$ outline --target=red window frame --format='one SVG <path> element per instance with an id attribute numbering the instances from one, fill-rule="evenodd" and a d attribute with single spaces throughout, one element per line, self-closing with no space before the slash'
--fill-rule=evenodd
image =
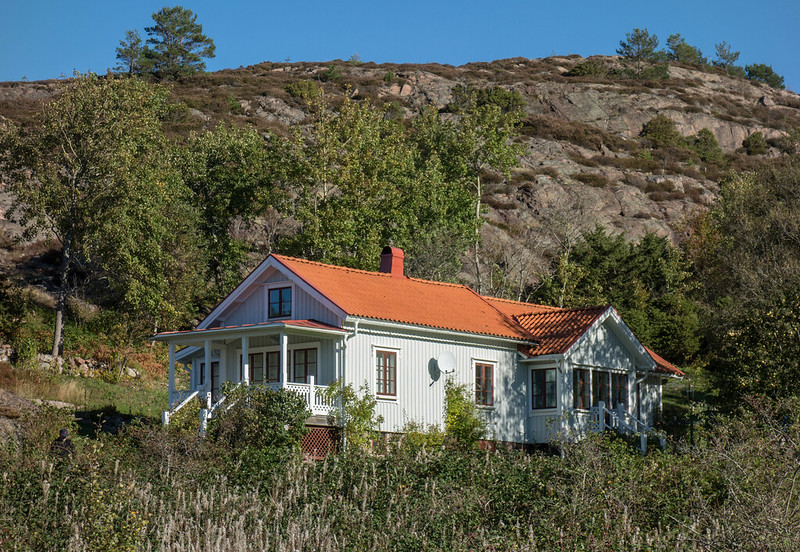
<path id="1" fill-rule="evenodd" d="M 482 362 L 480 363 L 475 363 L 475 401 L 477 405 L 484 406 L 493 406 L 493 385 L 494 365 L 489 363 Z"/>
<path id="2" fill-rule="evenodd" d="M 547 368 L 545 369 L 539 369 L 531 370 L 531 407 L 533 410 L 557 408 L 557 393 L 556 368 Z"/>
<path id="3" fill-rule="evenodd" d="M 628 378 L 627 374 L 612 374 L 611 377 L 612 390 L 611 388 L 613 406 L 615 407 L 620 404 L 627 409 L 628 403 Z"/>
<path id="4" fill-rule="evenodd" d="M 590 382 L 589 369 L 575 369 L 573 372 L 573 407 L 577 409 L 589 409 L 591 405 Z"/>
<path id="5" fill-rule="evenodd" d="M 318 356 L 316 347 L 307 349 L 295 349 L 292 354 L 293 362 L 293 376 L 292 381 L 296 383 L 309 383 L 308 379 L 312 374 L 316 379 Z M 313 359 L 309 359 L 313 356 Z"/>
<path id="6" fill-rule="evenodd" d="M 269 319 L 290 317 L 292 308 L 292 291 L 291 287 L 282 287 L 280 288 L 270 288 L 268 291 L 268 317 Z M 276 297 L 272 297 L 275 293 Z M 275 308 L 275 312 L 273 312 L 273 308 Z"/>
<path id="7" fill-rule="evenodd" d="M 600 401 L 605 403 L 606 408 L 611 408 L 611 382 L 610 373 L 605 371 L 595 370 L 592 373 L 592 405 L 598 405 Z"/>
<path id="8" fill-rule="evenodd" d="M 376 394 L 386 396 L 397 396 L 397 351 L 376 350 L 375 354 L 376 362 Z"/>

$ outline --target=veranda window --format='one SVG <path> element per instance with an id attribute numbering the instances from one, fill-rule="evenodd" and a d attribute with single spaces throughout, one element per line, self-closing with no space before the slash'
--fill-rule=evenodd
<path id="1" fill-rule="evenodd" d="M 317 371 L 317 349 L 298 349 L 293 351 L 293 381 L 297 383 L 309 383 L 309 376 L 314 376 L 316 379 Z"/>
<path id="2" fill-rule="evenodd" d="M 579 409 L 589 409 L 591 405 L 590 402 L 591 397 L 590 392 L 590 387 L 589 370 L 583 369 L 576 369 L 573 373 L 573 407 Z"/>

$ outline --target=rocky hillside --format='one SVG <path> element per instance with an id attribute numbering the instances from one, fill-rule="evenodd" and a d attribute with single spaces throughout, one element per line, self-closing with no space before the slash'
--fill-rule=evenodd
<path id="1" fill-rule="evenodd" d="M 662 79 L 647 81 L 629 78 L 620 58 L 595 56 L 587 59 L 576 55 L 533 60 L 519 58 L 463 66 L 329 63 L 269 63 L 192 77 L 172 85 L 173 98 L 187 106 L 169 122 L 171 133 L 178 135 L 215 126 L 220 121 L 231 121 L 282 134 L 306 121 L 307 109 L 297 82 L 312 81 L 330 95 L 347 94 L 385 107 L 387 117 L 411 118 L 421 107 L 432 104 L 445 111 L 453 99 L 453 89 L 459 85 L 475 88 L 501 87 L 521 96 L 524 112 L 519 141 L 525 153 L 510 178 L 488 174 L 485 202 L 489 207 L 484 239 L 491 249 L 545 251 L 557 241 L 600 224 L 635 240 L 647 232 L 678 239 L 686 217 L 715 201 L 719 181 L 728 171 L 745 169 L 784 155 L 797 145 L 797 136 L 789 133 L 800 128 L 800 95 L 725 75 L 719 70 L 671 63 Z M 643 125 L 660 113 L 672 120 L 681 136 L 692 137 L 705 128 L 712 132 L 726 157 L 706 162 L 684 147 L 656 147 L 641 135 Z M 40 103 L 53 95 L 54 82 L 0 84 L 0 116 L 23 123 L 31 120 Z M 769 145 L 764 153 L 749 156 L 742 148 L 743 141 L 754 132 L 761 132 Z M 0 198 L 0 209 L 6 208 L 9 198 Z"/>

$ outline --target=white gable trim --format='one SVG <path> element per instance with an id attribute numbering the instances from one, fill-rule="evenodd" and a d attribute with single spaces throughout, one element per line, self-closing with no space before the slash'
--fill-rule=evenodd
<path id="1" fill-rule="evenodd" d="M 649 370 L 655 369 L 656 363 L 620 316 L 614 307 L 609 306 L 563 355 L 566 358 L 579 349 L 592 333 L 596 332 L 600 325 L 610 318 L 612 322 L 621 333 L 636 354 L 636 367 L 643 366 Z"/>
<path id="2" fill-rule="evenodd" d="M 224 299 L 197 325 L 196 329 L 207 329 L 213 321 L 219 317 L 230 307 L 241 302 L 243 298 L 250 294 L 253 286 L 262 285 L 257 281 L 268 269 L 274 268 L 286 275 L 288 280 L 311 296 L 341 318 L 345 318 L 347 314 L 337 305 L 324 296 L 294 273 L 291 269 L 270 255 L 257 267 Z"/>

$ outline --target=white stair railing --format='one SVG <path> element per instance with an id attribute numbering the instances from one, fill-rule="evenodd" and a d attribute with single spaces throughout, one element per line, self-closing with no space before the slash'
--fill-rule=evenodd
<path id="1" fill-rule="evenodd" d="M 168 425 L 171 418 L 182 408 L 197 396 L 199 392 L 195 391 L 186 396 L 181 403 L 177 405 L 174 409 L 165 411 L 162 412 L 162 425 Z"/>

